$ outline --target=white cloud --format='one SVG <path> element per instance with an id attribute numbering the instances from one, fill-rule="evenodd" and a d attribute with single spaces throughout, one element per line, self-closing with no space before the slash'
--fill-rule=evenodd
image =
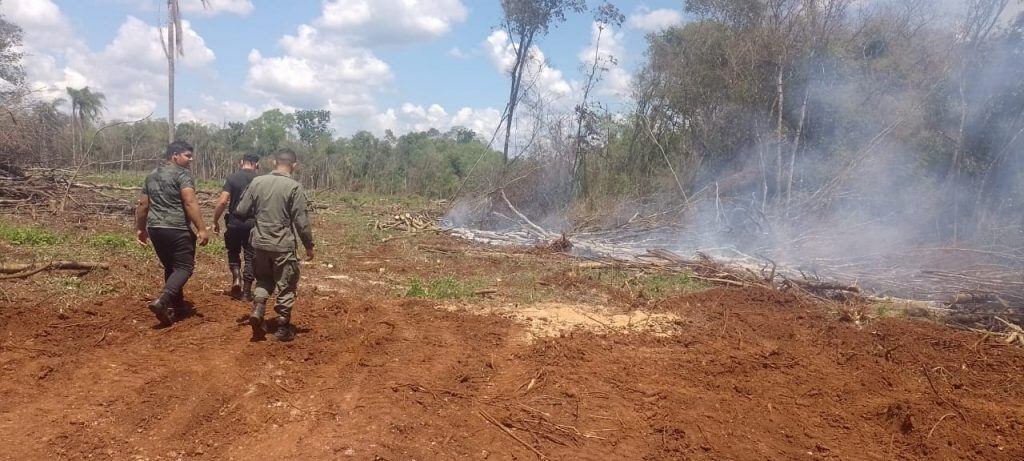
<path id="1" fill-rule="evenodd" d="M 203 94 L 200 98 L 200 104 L 198 108 L 189 106 L 180 109 L 177 114 L 177 118 L 183 122 L 196 122 L 219 125 L 228 121 L 247 121 L 257 117 L 263 112 L 245 103 L 234 101 L 221 101 L 209 95 Z"/>
<path id="2" fill-rule="evenodd" d="M 399 109 L 390 108 L 381 113 L 374 116 L 371 131 L 381 135 L 385 130 L 390 130 L 399 136 L 412 131 L 423 131 L 433 128 L 443 132 L 457 126 L 469 128 L 488 141 L 501 120 L 501 112 L 493 108 L 473 108 L 465 107 L 461 108 L 453 115 L 438 104 L 433 104 L 425 108 L 411 103 L 405 103 Z"/>
<path id="3" fill-rule="evenodd" d="M 461 0 L 328 0 L 323 3 L 322 15 L 314 24 L 325 30 L 343 33 L 353 42 L 366 44 L 395 43 L 412 43 L 426 39 L 438 38 L 450 32 L 453 26 L 466 20 L 468 12 Z"/>
<path id="4" fill-rule="evenodd" d="M 448 50 L 447 54 L 452 57 L 456 59 L 463 60 L 471 59 L 473 55 L 469 52 L 463 51 L 460 47 L 456 46 Z"/>
<path id="5" fill-rule="evenodd" d="M 155 111 L 166 96 L 166 60 L 159 36 L 159 29 L 129 15 L 118 29 L 114 38 L 100 51 L 90 50 L 75 33 L 67 18 L 51 0 L 5 0 L 0 3 L 5 15 L 10 14 L 13 20 L 16 15 L 25 32 L 25 66 L 30 85 L 40 99 L 51 101 L 60 98 L 66 98 L 66 87 L 80 88 L 86 86 L 105 95 L 106 119 L 134 119 L 143 117 Z M 214 52 L 207 47 L 203 38 L 192 29 L 186 20 L 183 24 L 185 56 L 180 62 L 182 69 L 205 69 L 215 58 Z"/>
<path id="6" fill-rule="evenodd" d="M 24 42 L 27 47 L 38 49 L 55 49 L 70 46 L 74 43 L 74 39 L 70 23 L 60 12 L 59 7 L 50 0 L 1 0 L 0 5 L 0 12 L 7 20 L 20 26 L 24 32 Z"/>
<path id="7" fill-rule="evenodd" d="M 68 67 L 83 74 L 92 88 L 105 94 L 107 98 L 107 113 L 110 118 L 137 119 L 154 112 L 159 102 L 166 98 L 166 57 L 159 38 L 161 31 L 155 26 L 147 24 L 130 15 L 119 28 L 116 37 L 99 53 L 72 53 L 67 56 Z M 204 69 L 216 58 L 213 51 L 206 47 L 205 42 L 192 28 L 188 21 L 183 21 L 185 56 L 179 61 L 180 69 Z"/>
<path id="8" fill-rule="evenodd" d="M 66 97 L 66 87 L 79 88 L 88 85 L 88 79 L 79 72 L 67 67 L 61 67 L 53 55 L 31 52 L 24 55 L 23 63 L 30 80 L 29 84 L 36 96 L 40 99 L 46 101 L 52 101 Z"/>
<path id="9" fill-rule="evenodd" d="M 333 124 L 339 133 L 389 126 L 398 131 L 413 129 L 433 120 L 440 122 L 452 118 L 439 106 L 419 110 L 414 104 L 380 113 L 376 106 L 376 95 L 389 90 L 394 79 L 390 66 L 374 54 L 369 47 L 382 44 L 409 44 L 439 37 L 448 33 L 454 25 L 466 19 L 467 11 L 461 0 L 325 0 L 318 18 L 311 23 L 300 25 L 294 34 L 285 35 L 278 41 L 283 53 L 273 57 L 255 49 L 250 52 L 248 73 L 245 86 L 250 92 L 275 104 L 293 108 L 330 110 L 334 116 Z"/>
<path id="10" fill-rule="evenodd" d="M 523 80 L 524 88 L 532 88 L 544 98 L 560 99 L 573 93 L 572 87 L 564 78 L 561 71 L 549 66 L 543 53 L 538 47 L 534 46 L 530 48 L 528 64 Z M 514 47 L 505 31 L 498 30 L 491 33 L 485 41 L 484 45 L 492 62 L 498 70 L 505 74 L 510 74 L 515 62 L 516 53 Z"/>
<path id="11" fill-rule="evenodd" d="M 235 14 L 241 16 L 245 16 L 253 12 L 254 6 L 251 0 L 208 0 L 209 6 L 205 8 L 202 4 L 201 0 L 182 0 L 180 4 L 181 11 L 187 14 L 196 14 L 206 16 L 212 16 L 223 13 Z"/>
<path id="12" fill-rule="evenodd" d="M 324 108 L 344 114 L 372 112 L 373 94 L 391 82 L 393 77 L 389 66 L 367 49 L 347 45 L 342 37 L 321 34 L 319 30 L 309 25 L 301 25 L 297 34 L 283 37 L 280 42 L 286 54 L 278 57 L 265 57 L 257 50 L 251 50 L 249 57 L 249 69 L 246 86 L 252 91 L 262 96 L 277 99 L 290 106 L 313 109 Z"/>
<path id="13" fill-rule="evenodd" d="M 161 34 L 165 33 L 165 29 L 152 26 L 133 16 L 128 16 L 115 37 L 105 48 L 102 53 L 102 58 L 111 62 L 136 67 L 141 66 L 143 70 L 154 73 L 166 72 L 167 60 L 160 38 Z M 215 59 L 213 51 L 206 47 L 204 39 L 193 30 L 189 21 L 182 21 L 184 36 L 183 42 L 184 56 L 179 59 L 178 64 L 195 69 L 204 67 Z"/>
<path id="14" fill-rule="evenodd" d="M 628 18 L 628 26 L 651 33 L 658 32 L 673 26 L 680 25 L 683 21 L 683 14 L 677 10 L 667 9 L 648 10 L 647 8 L 641 7 Z"/>
<path id="15" fill-rule="evenodd" d="M 157 104 L 153 99 L 143 98 L 133 98 L 131 99 L 119 99 L 118 104 L 113 111 L 108 111 L 114 118 L 126 120 L 138 120 L 148 116 L 154 114 Z"/>
<path id="16" fill-rule="evenodd" d="M 588 73 L 592 67 L 596 58 L 599 66 L 604 69 L 600 71 L 602 80 L 598 88 L 599 94 L 625 97 L 630 94 L 632 77 L 619 63 L 619 57 L 625 54 L 623 43 L 623 33 L 614 31 L 610 26 L 593 22 L 591 29 L 591 40 L 588 46 L 579 53 L 578 58 Z"/>
<path id="17" fill-rule="evenodd" d="M 472 130 L 489 141 L 500 123 L 503 111 L 493 108 L 474 109 L 465 107 L 456 112 L 451 121 L 451 126 L 461 126 Z"/>

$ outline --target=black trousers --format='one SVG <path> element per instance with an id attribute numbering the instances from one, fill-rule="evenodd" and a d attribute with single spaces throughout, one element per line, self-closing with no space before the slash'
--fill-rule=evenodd
<path id="1" fill-rule="evenodd" d="M 254 279 L 254 272 L 253 265 L 254 251 L 250 241 L 251 226 L 233 226 L 229 225 L 226 229 L 224 236 L 228 256 L 229 268 L 240 268 L 242 272 L 243 281 L 251 283 Z M 241 264 L 244 256 L 244 266 Z"/>
<path id="2" fill-rule="evenodd" d="M 197 236 L 190 230 L 161 228 L 149 228 L 148 231 L 156 253 L 164 269 L 164 283 L 163 292 L 171 299 L 180 302 L 183 298 L 183 288 L 194 271 Z"/>

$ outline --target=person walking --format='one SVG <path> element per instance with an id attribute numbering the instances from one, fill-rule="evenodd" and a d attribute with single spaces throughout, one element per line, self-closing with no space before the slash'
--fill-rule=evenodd
<path id="1" fill-rule="evenodd" d="M 235 211 L 236 215 L 242 218 L 254 218 L 255 222 L 250 238 L 254 253 L 254 271 L 256 286 L 253 296 L 253 306 L 248 320 L 252 330 L 252 341 L 263 340 L 267 332 L 272 332 L 276 340 L 289 341 L 295 338 L 295 330 L 291 321 L 299 277 L 299 267 L 297 255 L 297 245 L 300 241 L 304 247 L 307 261 L 314 259 L 314 244 L 312 230 L 306 210 L 306 199 L 302 186 L 290 176 L 298 169 L 298 160 L 295 152 L 289 149 L 283 149 L 275 155 L 273 171 L 268 174 L 256 177 L 245 191 Z M 278 316 L 265 324 L 264 317 L 268 299 L 277 291 L 274 309 Z"/>
<path id="2" fill-rule="evenodd" d="M 252 285 L 254 280 L 253 267 L 253 249 L 250 243 L 250 233 L 255 222 L 252 218 L 244 219 L 237 216 L 236 209 L 243 193 L 258 173 L 260 156 L 253 154 L 245 154 L 240 162 L 240 168 L 226 179 L 214 209 L 214 233 L 219 235 L 221 230 L 221 218 L 226 210 L 224 240 L 228 257 L 228 265 L 231 277 L 230 293 L 233 298 L 252 302 Z"/>
<path id="3" fill-rule="evenodd" d="M 183 289 L 194 270 L 196 244 L 203 246 L 208 243 L 208 234 L 202 218 L 190 167 L 194 159 L 194 149 L 188 142 L 176 141 L 168 145 L 165 152 L 166 163 L 153 170 L 146 178 L 135 216 L 136 237 L 139 243 L 144 245 L 151 241 L 157 256 L 164 268 L 164 283 L 161 294 L 147 305 L 162 326 L 169 326 L 178 318 L 182 318 L 188 314 L 184 300 Z M 194 229 L 189 227 L 190 222 Z"/>

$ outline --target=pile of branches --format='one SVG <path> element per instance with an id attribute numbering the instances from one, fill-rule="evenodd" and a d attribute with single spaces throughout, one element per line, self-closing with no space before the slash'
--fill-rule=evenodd
<path id="1" fill-rule="evenodd" d="M 77 212 L 93 214 L 124 215 L 131 215 L 134 210 L 135 201 L 117 195 L 113 195 L 108 191 L 132 191 L 132 188 L 76 182 L 72 180 L 73 174 L 67 170 L 49 169 L 23 169 L 11 166 L 0 165 L 0 208 L 17 212 L 59 211 L 63 208 Z"/>
<path id="2" fill-rule="evenodd" d="M 375 220 L 374 227 L 379 230 L 396 230 L 410 232 L 417 232 L 427 230 L 435 230 L 437 227 L 437 220 L 427 214 L 402 213 L 393 216 L 386 221 Z"/>
<path id="3" fill-rule="evenodd" d="M 0 210 L 36 213 L 41 211 L 54 212 L 64 211 L 77 213 L 128 216 L 133 215 L 142 187 L 133 187 L 77 181 L 77 172 L 69 170 L 49 168 L 20 168 L 0 164 Z M 199 190 L 197 194 L 202 205 L 210 206 L 216 198 L 217 192 Z"/>

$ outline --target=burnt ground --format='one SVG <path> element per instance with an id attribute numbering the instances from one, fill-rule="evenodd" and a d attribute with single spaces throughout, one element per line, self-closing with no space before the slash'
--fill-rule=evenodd
<path id="1" fill-rule="evenodd" d="M 348 201 L 316 219 L 321 259 L 304 267 L 296 318 L 301 333 L 293 343 L 249 342 L 249 330 L 233 322 L 247 307 L 220 292 L 227 279 L 217 242 L 201 253 L 187 296 L 199 313 L 163 330 L 144 307 L 156 290 L 160 269 L 147 250 L 123 245 L 130 227 L 125 217 L 0 215 L 0 223 L 9 228 L 46 228 L 60 238 L 43 245 L 0 241 L 1 263 L 35 258 L 94 259 L 112 262 L 111 270 L 80 274 L 43 273 L 22 281 L 0 281 L 0 433 L 4 442 L 0 459 L 556 459 L 1024 459 L 1024 349 L 921 320 L 870 314 L 855 324 L 840 309 L 773 291 L 702 286 L 690 280 L 646 274 L 582 270 L 566 255 L 479 247 L 435 233 L 409 234 L 376 230 L 367 224 L 393 213 L 396 206 L 376 200 Z"/>

